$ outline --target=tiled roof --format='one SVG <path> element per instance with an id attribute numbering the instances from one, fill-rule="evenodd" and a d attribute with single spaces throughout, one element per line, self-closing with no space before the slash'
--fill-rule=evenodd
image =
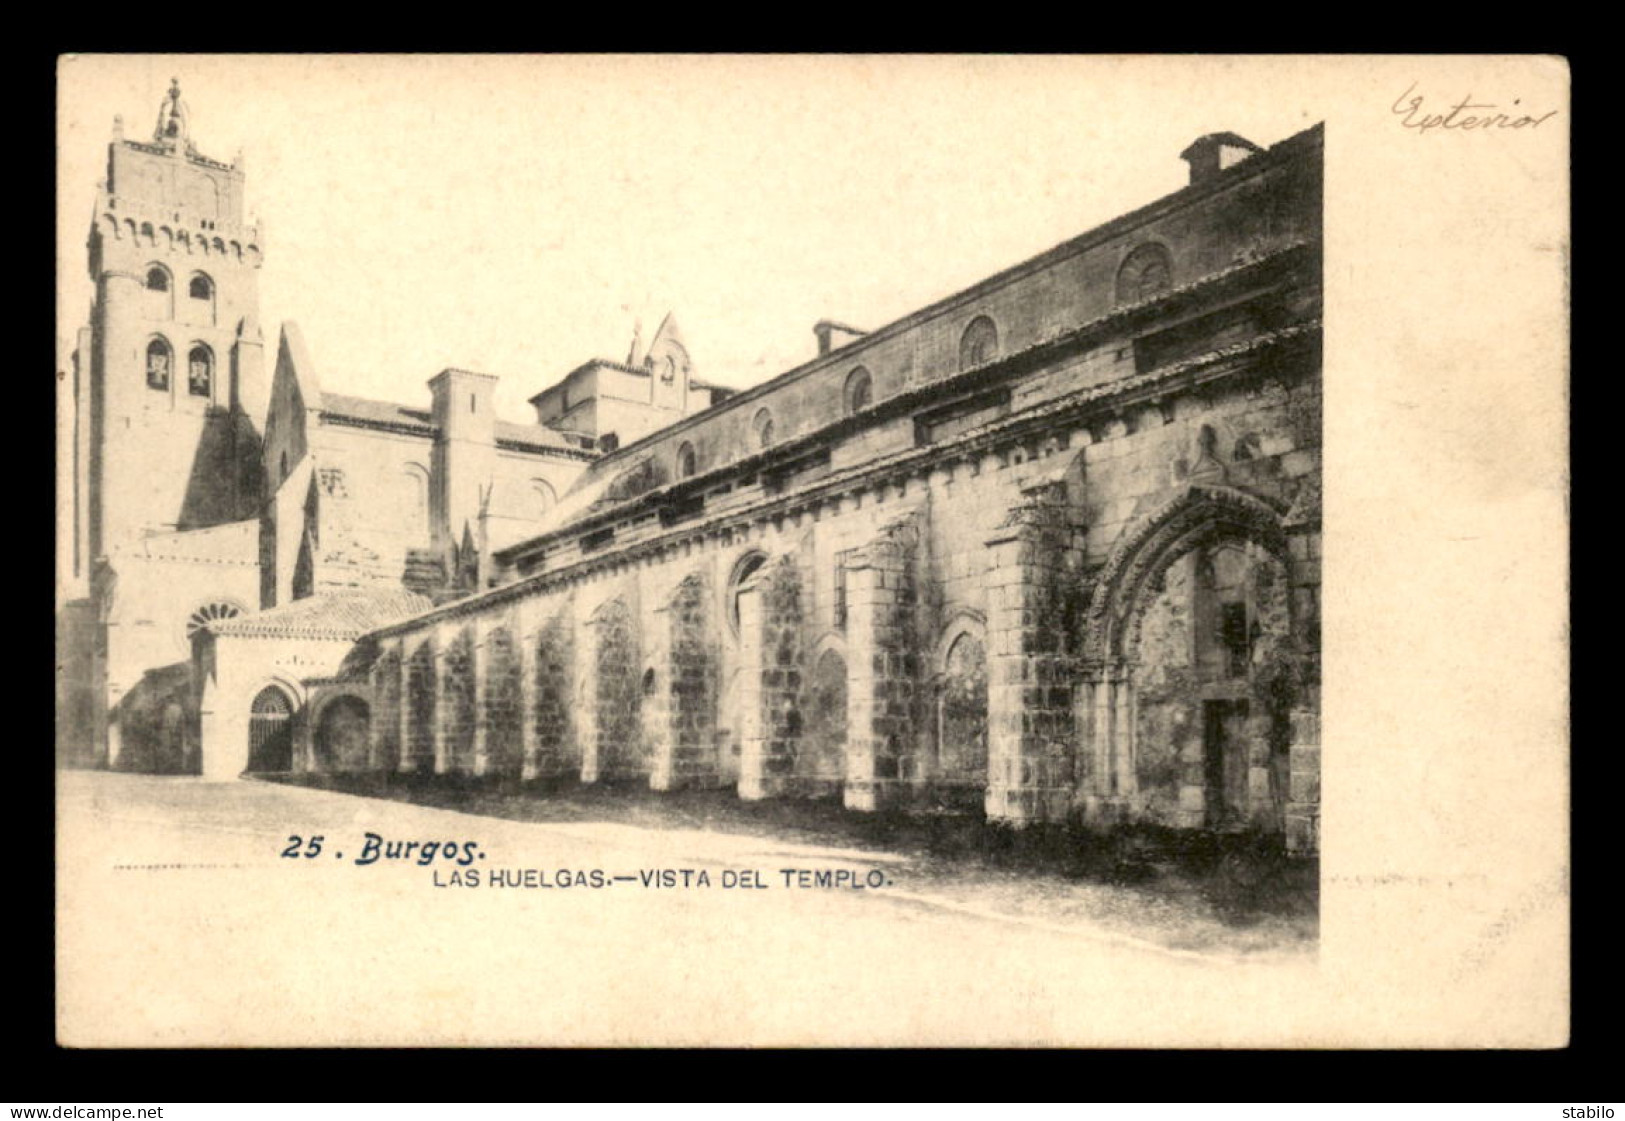
<path id="1" fill-rule="evenodd" d="M 325 415 L 356 423 L 431 436 L 438 430 L 430 410 L 396 403 L 323 392 L 320 408 Z M 538 450 L 561 449 L 579 451 L 579 445 L 558 432 L 541 426 L 497 420 L 495 424 L 495 436 L 500 443 Z"/>
<path id="2" fill-rule="evenodd" d="M 347 640 L 429 610 L 433 605 L 427 597 L 397 589 L 360 589 L 321 594 L 252 614 L 217 620 L 207 625 L 215 635 L 273 637 L 319 638 Z"/>

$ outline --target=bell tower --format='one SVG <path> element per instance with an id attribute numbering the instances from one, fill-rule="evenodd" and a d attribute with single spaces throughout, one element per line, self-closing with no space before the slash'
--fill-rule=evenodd
<path id="1" fill-rule="evenodd" d="M 96 289 L 88 334 L 89 463 L 74 487 L 88 514 L 86 554 L 101 558 L 151 533 L 200 528 L 254 517 L 261 500 L 260 443 L 268 400 L 258 308 L 258 280 L 263 244 L 259 229 L 243 217 L 244 161 L 226 163 L 201 154 L 193 141 L 191 113 L 175 80 L 163 99 L 151 140 L 127 139 L 117 118 L 108 151 L 106 179 L 99 184 L 89 240 L 89 272 Z"/>

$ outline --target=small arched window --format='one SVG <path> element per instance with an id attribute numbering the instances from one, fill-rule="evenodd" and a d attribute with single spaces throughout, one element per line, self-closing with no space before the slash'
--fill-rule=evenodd
<path id="1" fill-rule="evenodd" d="M 751 579 L 763 566 L 767 559 L 764 553 L 753 551 L 740 559 L 735 565 L 729 583 L 726 605 L 727 617 L 730 626 L 735 636 L 740 632 L 740 595 Z"/>
<path id="2" fill-rule="evenodd" d="M 1170 254 L 1164 246 L 1156 243 L 1147 243 L 1136 248 L 1126 257 L 1119 271 L 1117 285 L 1117 299 L 1120 304 L 1130 304 L 1149 299 L 1171 287 L 1172 262 Z"/>
<path id="3" fill-rule="evenodd" d="M 191 278 L 189 286 L 189 297 L 195 300 L 210 300 L 213 295 L 213 287 L 210 279 L 202 274 L 196 274 Z"/>
<path id="4" fill-rule="evenodd" d="M 169 288 L 169 279 L 168 274 L 162 267 L 152 266 L 148 271 L 146 277 L 146 287 L 151 291 L 167 292 Z"/>
<path id="5" fill-rule="evenodd" d="M 172 352 L 167 342 L 161 338 L 155 338 L 150 341 L 146 351 L 146 383 L 149 388 L 157 390 L 168 390 L 170 383 L 172 360 Z"/>
<path id="6" fill-rule="evenodd" d="M 848 414 L 856 413 L 868 407 L 872 400 L 872 378 L 866 368 L 860 366 L 849 374 L 845 388 L 846 410 Z"/>
<path id="7" fill-rule="evenodd" d="M 556 504 L 556 493 L 550 484 L 540 479 L 533 479 L 531 484 L 534 497 L 534 511 L 537 518 L 545 516 Z"/>
<path id="8" fill-rule="evenodd" d="M 998 331 L 993 321 L 988 316 L 977 316 L 966 328 L 961 338 L 958 368 L 962 371 L 977 367 L 998 357 Z"/>
<path id="9" fill-rule="evenodd" d="M 406 489 L 405 493 L 407 521 L 406 526 L 408 532 L 413 538 L 421 539 L 428 535 L 430 527 L 430 503 L 429 472 L 422 464 L 410 463 L 405 466 Z"/>
<path id="10" fill-rule="evenodd" d="M 140 230 L 142 238 L 150 245 L 155 243 L 155 233 L 151 222 L 141 224 Z"/>
<path id="11" fill-rule="evenodd" d="M 753 428 L 759 448 L 765 449 L 772 445 L 775 437 L 774 422 L 771 412 L 765 407 L 756 412 L 753 422 Z"/>
<path id="12" fill-rule="evenodd" d="M 210 349 L 201 343 L 191 347 L 188 357 L 188 391 L 190 395 L 207 398 L 212 395 L 213 358 Z"/>
<path id="13" fill-rule="evenodd" d="M 679 479 L 687 478 L 695 474 L 697 469 L 697 456 L 693 445 L 685 441 L 678 449 L 676 459 L 676 474 Z"/>
<path id="14" fill-rule="evenodd" d="M 241 614 L 241 608 L 232 602 L 208 602 L 189 614 L 185 627 L 185 635 L 189 642 L 199 633 L 212 622 L 235 617 Z"/>

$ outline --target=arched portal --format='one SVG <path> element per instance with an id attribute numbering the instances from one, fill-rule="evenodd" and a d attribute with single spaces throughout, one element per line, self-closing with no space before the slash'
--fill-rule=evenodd
<path id="1" fill-rule="evenodd" d="M 1089 793 L 1132 806 L 1140 819 L 1170 826 L 1226 831 L 1251 827 L 1273 832 L 1283 828 L 1293 657 L 1289 564 L 1279 511 L 1268 502 L 1236 488 L 1192 485 L 1126 536 L 1101 574 L 1090 603 L 1086 641 L 1089 749 L 1083 762 Z"/>
<path id="2" fill-rule="evenodd" d="M 847 662 L 840 650 L 831 645 L 816 657 L 809 680 L 804 731 L 798 759 L 797 773 L 808 789 L 818 792 L 837 791 L 844 779 L 848 721 Z"/>
<path id="3" fill-rule="evenodd" d="M 294 708 L 292 701 L 282 689 L 276 686 L 267 686 L 256 695 L 251 704 L 247 771 L 253 773 L 278 773 L 291 771 L 293 756 L 292 720 Z"/>
<path id="4" fill-rule="evenodd" d="M 346 695 L 335 698 L 324 707 L 318 720 L 314 741 L 317 766 L 322 772 L 340 772 L 361 771 L 367 768 L 370 721 L 370 707 L 359 697 Z"/>
<path id="5" fill-rule="evenodd" d="M 186 773 L 189 769 L 184 711 L 179 701 L 171 701 L 164 707 L 159 724 L 155 768 L 160 773 Z"/>
<path id="6" fill-rule="evenodd" d="M 979 629 L 963 627 L 950 636 L 942 659 L 936 695 L 937 782 L 945 791 L 964 795 L 973 804 L 979 803 L 987 784 L 987 715 L 988 697 L 986 652 Z"/>

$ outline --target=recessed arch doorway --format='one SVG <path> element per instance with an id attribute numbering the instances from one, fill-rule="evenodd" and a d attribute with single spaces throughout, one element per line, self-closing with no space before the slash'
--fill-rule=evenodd
<path id="1" fill-rule="evenodd" d="M 317 723 L 314 744 L 319 769 L 325 772 L 360 771 L 367 767 L 371 713 L 367 701 L 352 695 L 341 695 L 328 702 L 322 709 Z"/>
<path id="2" fill-rule="evenodd" d="M 294 709 L 293 702 L 279 686 L 271 685 L 261 690 L 251 702 L 248 762 L 246 770 L 251 773 L 274 773 L 291 771 L 293 759 L 292 721 Z"/>

